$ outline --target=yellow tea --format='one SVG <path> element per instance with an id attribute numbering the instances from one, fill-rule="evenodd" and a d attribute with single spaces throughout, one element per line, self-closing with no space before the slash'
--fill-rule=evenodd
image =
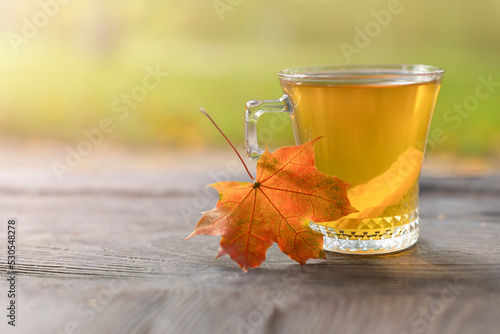
<path id="1" fill-rule="evenodd" d="M 317 137 L 323 137 L 315 145 L 316 165 L 320 171 L 336 176 L 351 184 L 348 195 L 352 205 L 359 211 L 338 221 L 318 224 L 311 223 L 312 227 L 331 238 L 325 238 L 325 249 L 360 252 L 380 252 L 376 240 L 394 239 L 395 243 L 414 243 L 418 237 L 418 181 L 428 129 L 440 86 L 440 81 L 420 82 L 385 80 L 384 75 L 377 75 L 368 83 L 357 84 L 355 79 L 347 83 L 329 83 L 326 79 L 319 83 L 282 81 L 282 88 L 293 104 L 291 116 L 296 143 L 304 143 Z M 389 250 L 401 246 L 384 243 L 383 247 Z M 374 241 L 357 245 L 356 241 Z M 335 240 L 328 246 L 328 240 Z"/>

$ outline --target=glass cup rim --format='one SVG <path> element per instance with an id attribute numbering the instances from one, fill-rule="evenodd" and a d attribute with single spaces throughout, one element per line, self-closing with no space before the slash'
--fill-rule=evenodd
<path id="1" fill-rule="evenodd" d="M 278 75 L 281 81 L 300 83 L 320 83 L 343 84 L 353 83 L 360 84 L 364 83 L 368 84 L 382 81 L 387 82 L 426 82 L 441 81 L 444 73 L 444 69 L 433 66 L 421 64 L 348 64 L 346 65 L 336 65 L 316 66 L 300 67 L 285 69 L 279 72 Z"/>

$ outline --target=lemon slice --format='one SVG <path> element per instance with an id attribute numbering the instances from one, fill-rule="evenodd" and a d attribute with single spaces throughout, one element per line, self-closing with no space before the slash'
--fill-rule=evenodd
<path id="1" fill-rule="evenodd" d="M 333 222 L 321 223 L 328 227 L 337 228 L 354 229 L 358 227 L 361 219 L 379 217 L 387 207 L 397 204 L 402 198 L 404 194 L 408 192 L 418 179 L 423 158 L 423 152 L 413 147 L 409 147 L 405 152 L 398 156 L 397 160 L 383 173 L 377 176 L 365 184 L 358 185 L 350 189 L 347 194 L 351 204 L 355 208 L 359 211 L 348 215 L 339 220 Z"/>

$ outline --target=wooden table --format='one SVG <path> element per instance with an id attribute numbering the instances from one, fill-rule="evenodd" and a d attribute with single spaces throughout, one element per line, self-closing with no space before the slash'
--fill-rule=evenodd
<path id="1" fill-rule="evenodd" d="M 216 191 L 203 190 L 219 169 L 200 165 L 189 170 L 134 172 L 92 171 L 68 175 L 61 184 L 49 172 L 45 174 L 14 172 L 0 176 L 0 246 L 2 279 L 0 285 L 0 333 L 176 333 L 386 333 L 500 333 L 500 178 L 496 176 L 437 178 L 423 175 L 421 182 L 421 237 L 416 247 L 396 254 L 379 256 L 358 256 L 329 253 L 328 260 L 312 260 L 305 266 L 297 265 L 273 245 L 263 266 L 245 275 L 228 257 L 215 259 L 219 238 L 204 236 L 182 241 L 195 227 L 200 211 L 212 208 L 216 201 Z M 12 274 L 6 267 L 7 218 L 17 218 L 17 270 Z M 17 280 L 16 327 L 7 326 L 7 278 L 14 274 Z"/>

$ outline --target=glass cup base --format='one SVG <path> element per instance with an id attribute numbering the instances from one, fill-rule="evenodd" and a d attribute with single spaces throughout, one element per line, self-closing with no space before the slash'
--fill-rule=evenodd
<path id="1" fill-rule="evenodd" d="M 355 230 L 339 229 L 327 227 L 311 222 L 310 227 L 314 230 L 324 235 L 324 242 L 323 249 L 327 251 L 348 254 L 368 255 L 388 253 L 403 250 L 412 246 L 417 242 L 419 235 L 419 219 L 417 213 L 411 222 L 393 227 L 388 227 L 377 229 L 371 229 L 368 231 L 359 229 Z"/>

